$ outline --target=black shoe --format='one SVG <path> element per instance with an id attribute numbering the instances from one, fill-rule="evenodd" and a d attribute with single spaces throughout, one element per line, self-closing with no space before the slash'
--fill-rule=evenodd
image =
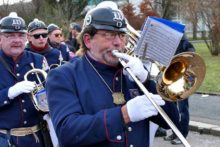
<path id="1" fill-rule="evenodd" d="M 177 138 L 173 140 L 172 139 L 171 144 L 176 145 L 182 144 L 182 143 L 179 138 Z"/>
<path id="2" fill-rule="evenodd" d="M 171 134 L 170 136 L 165 136 L 164 139 L 166 141 L 171 141 L 177 138 L 175 134 Z"/>
<path id="3" fill-rule="evenodd" d="M 156 132 L 155 136 L 158 137 L 162 137 L 167 135 L 166 130 L 162 128 L 159 127 Z"/>

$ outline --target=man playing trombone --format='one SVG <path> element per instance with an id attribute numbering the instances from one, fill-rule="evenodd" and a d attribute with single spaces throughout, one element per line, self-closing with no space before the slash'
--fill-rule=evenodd
<path id="1" fill-rule="evenodd" d="M 61 146 L 80 146 L 113 147 L 117 146 L 122 147 L 126 146 L 149 147 L 149 122 L 150 120 L 168 129 L 169 127 L 152 104 L 144 94 L 140 90 L 136 83 L 129 78 L 128 73 L 124 72 L 122 66 L 120 65 L 119 58 L 123 59 L 127 61 L 127 66 L 143 84 L 150 92 L 150 96 L 158 105 L 162 106 L 165 111 L 171 118 L 175 124 L 178 123 L 178 113 L 174 104 L 165 102 L 160 96 L 156 94 L 155 85 L 153 81 L 147 80 L 148 72 L 144 67 L 141 61 L 137 58 L 132 57 L 122 53 L 116 53 L 113 55 L 113 50 L 120 52 L 124 52 L 128 37 L 126 33 L 127 30 L 124 16 L 119 10 L 107 7 L 103 8 L 95 8 L 87 13 L 84 22 L 83 29 L 79 36 L 81 47 L 79 51 L 82 56 L 74 58 L 71 62 L 55 69 L 50 72 L 47 78 L 46 85 L 47 94 L 51 117 L 56 131 L 59 142 Z"/>
<path id="2" fill-rule="evenodd" d="M 10 15 L 2 18 L 0 26 L 0 42 L 1 46 L 0 53 L 0 78 L 1 76 L 0 85 L 0 147 L 17 146 L 25 147 L 23 146 L 36 147 L 45 147 L 46 145 L 43 139 L 42 133 L 42 129 L 39 124 L 43 122 L 42 115 L 35 108 L 30 97 L 30 93 L 35 90 L 36 83 L 32 82 L 37 80 L 36 77 L 29 77 L 34 81 L 25 81 L 24 76 L 28 71 L 32 69 L 30 63 L 34 63 L 33 64 L 35 68 L 44 69 L 46 70 L 48 67 L 47 62 L 43 56 L 33 53 L 24 50 L 27 39 L 27 31 L 25 22 L 20 16 L 19 18 L 15 12 Z"/>

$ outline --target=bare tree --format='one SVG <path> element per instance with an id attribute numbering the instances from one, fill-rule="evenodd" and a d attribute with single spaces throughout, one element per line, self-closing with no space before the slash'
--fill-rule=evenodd
<path id="1" fill-rule="evenodd" d="M 122 10 L 131 26 L 133 26 L 135 29 L 140 30 L 145 20 L 148 16 L 155 16 L 159 17 L 158 13 L 155 12 L 152 8 L 150 0 L 143 0 L 139 5 L 139 7 L 138 5 L 139 10 L 136 10 L 133 4 L 129 2 L 128 2 L 123 6 Z M 139 11 L 139 13 L 136 12 Z"/>
<path id="2" fill-rule="evenodd" d="M 219 55 L 220 51 L 220 8 L 219 10 L 220 5 L 220 1 L 218 0 L 214 0 L 210 1 L 202 1 L 200 2 L 201 6 L 201 12 L 202 17 L 205 21 L 209 31 L 210 38 L 210 42 L 208 42 L 205 38 L 205 41 L 212 55 L 217 56 Z"/>
<path id="3" fill-rule="evenodd" d="M 124 14 L 127 19 L 127 20 L 131 26 L 132 26 L 136 29 L 138 29 L 136 25 L 136 23 L 138 20 L 137 16 L 135 14 L 135 9 L 133 4 L 129 2 L 127 2 L 122 8 L 122 10 Z"/>
<path id="4" fill-rule="evenodd" d="M 190 0 L 186 1 L 182 0 L 178 3 L 179 10 L 182 15 L 182 16 L 184 19 L 192 24 L 193 38 L 193 39 L 197 39 L 197 32 L 198 28 L 197 30 L 199 20 L 201 17 L 200 18 L 200 13 L 201 9 L 200 0 Z"/>

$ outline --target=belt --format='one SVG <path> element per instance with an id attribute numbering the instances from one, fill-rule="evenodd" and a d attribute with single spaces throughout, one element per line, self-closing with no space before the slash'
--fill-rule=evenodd
<path id="1" fill-rule="evenodd" d="M 32 127 L 15 128 L 10 129 L 10 135 L 17 136 L 24 136 L 32 134 L 36 135 L 35 134 L 35 132 L 39 131 L 40 129 L 39 125 L 36 125 Z M 7 134 L 7 130 L 1 129 L 0 128 L 0 133 Z"/>

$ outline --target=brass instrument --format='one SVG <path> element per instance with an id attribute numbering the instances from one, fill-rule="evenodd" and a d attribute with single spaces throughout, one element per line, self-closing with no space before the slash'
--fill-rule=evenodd
<path id="1" fill-rule="evenodd" d="M 24 76 L 24 80 L 28 81 L 28 77 L 33 74 L 35 74 L 37 78 L 38 82 L 37 84 L 36 82 L 36 87 L 34 91 L 30 93 L 32 94 L 31 95 L 32 101 L 35 107 L 38 111 L 49 112 L 48 104 L 47 102 L 46 93 L 43 83 L 44 81 L 41 80 L 39 74 L 41 74 L 44 79 L 45 80 L 47 76 L 47 73 L 43 70 L 35 68 L 34 69 L 34 65 L 35 64 L 31 63 L 30 64 L 33 69 L 27 72 Z"/>
<path id="2" fill-rule="evenodd" d="M 32 68 L 31 70 L 27 72 L 24 76 L 24 80 L 28 81 L 28 77 L 33 74 L 37 77 L 38 83 L 36 83 L 36 88 L 31 94 L 31 98 L 33 103 L 35 107 L 38 111 L 47 112 L 49 112 L 48 102 L 47 101 L 46 92 L 43 84 L 47 77 L 47 73 L 43 70 L 35 68 L 33 63 L 30 63 L 30 64 Z M 55 130 L 50 117 L 49 114 L 50 113 L 45 113 L 47 114 L 44 114 L 43 118 L 47 123 L 47 125 L 51 140 L 54 147 L 57 146 L 59 146 L 58 139 L 56 135 Z M 41 80 L 40 73 L 44 79 L 44 81 L 41 81 Z"/>
<path id="3" fill-rule="evenodd" d="M 198 89 L 204 79 L 206 70 L 204 61 L 198 54 L 190 52 L 185 52 L 187 53 L 182 53 L 177 55 L 172 58 L 171 63 L 168 67 L 164 67 L 159 69 L 163 69 L 160 73 L 157 78 L 157 90 L 159 95 L 166 100 L 171 101 L 175 101 L 185 99 Z M 190 147 L 190 145 L 175 125 L 170 119 L 163 109 L 158 105 L 155 102 L 151 97 L 149 91 L 145 87 L 136 77 L 129 68 L 125 68 L 130 75 L 139 87 L 151 102 L 173 131 L 181 141 L 186 147 Z M 138 39 L 140 38 L 140 34 L 127 23 L 128 35 L 129 35 L 128 44 L 126 47 L 127 51 L 127 54 L 131 55 L 133 52 L 136 45 Z M 126 62 L 122 59 L 119 58 L 120 63 L 124 66 L 126 65 Z M 177 86 L 180 86 L 176 92 Z M 115 49 L 112 53 L 116 52 Z"/>

